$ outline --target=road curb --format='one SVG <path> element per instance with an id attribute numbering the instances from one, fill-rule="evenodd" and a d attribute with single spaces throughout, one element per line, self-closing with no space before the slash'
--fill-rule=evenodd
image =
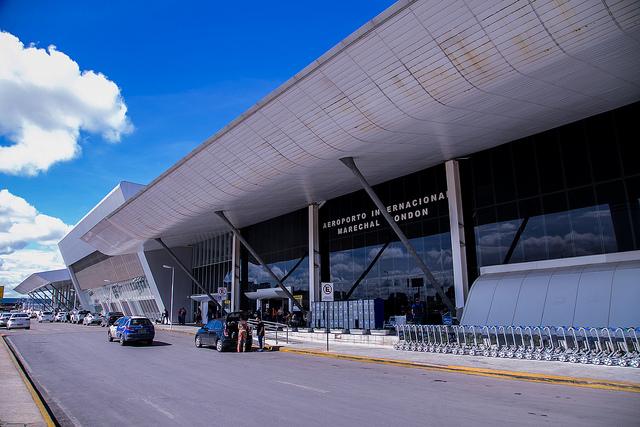
<path id="1" fill-rule="evenodd" d="M 281 347 L 278 351 L 283 352 L 321 357 L 389 365 L 403 367 L 445 372 L 459 373 L 471 375 L 526 381 L 605 390 L 622 391 L 640 393 L 640 383 L 612 381 L 607 380 L 553 375 L 525 372 L 478 368 L 455 365 L 441 365 L 393 359 L 371 357 L 340 353 L 334 353 L 310 349 Z"/>
<path id="2" fill-rule="evenodd" d="M 21 377 L 35 404 L 42 416 L 45 422 L 48 427 L 54 427 L 58 425 L 54 420 L 48 409 L 46 404 L 32 383 L 27 373 L 22 365 L 17 358 L 11 345 L 6 340 L 6 335 L 0 335 L 0 340 L 5 348 L 20 377 Z"/>

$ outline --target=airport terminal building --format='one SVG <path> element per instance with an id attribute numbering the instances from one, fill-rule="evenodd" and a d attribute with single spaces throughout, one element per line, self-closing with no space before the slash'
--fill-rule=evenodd
<path id="1" fill-rule="evenodd" d="M 440 323 L 446 311 L 468 324 L 588 324 L 592 326 L 639 326 L 640 320 L 640 209 L 640 5 L 636 2 L 438 2 L 400 1 L 355 32 L 228 125 L 146 186 L 122 182 L 58 244 L 82 306 L 91 310 L 115 310 L 157 318 L 164 309 L 187 308 L 189 319 L 199 307 L 204 316 L 239 309 L 311 310 L 321 298 L 321 283 L 333 283 L 335 301 L 375 301 L 382 318 L 408 314 L 415 303 L 423 307 L 421 322 Z"/>

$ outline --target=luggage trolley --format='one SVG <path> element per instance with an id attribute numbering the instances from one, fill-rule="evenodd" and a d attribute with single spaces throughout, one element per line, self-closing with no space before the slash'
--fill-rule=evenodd
<path id="1" fill-rule="evenodd" d="M 602 359 L 602 363 L 607 366 L 611 366 L 617 363 L 619 359 L 624 357 L 624 355 L 628 353 L 628 348 L 624 332 L 621 328 L 602 328 L 600 333 L 603 338 L 604 354 Z M 623 332 L 619 338 L 618 331 Z"/>

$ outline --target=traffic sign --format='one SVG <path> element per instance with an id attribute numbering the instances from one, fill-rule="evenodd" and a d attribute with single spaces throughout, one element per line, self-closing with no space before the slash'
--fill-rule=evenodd
<path id="1" fill-rule="evenodd" d="M 333 283 L 329 282 L 322 282 L 321 285 L 321 301 L 334 301 L 334 287 Z"/>

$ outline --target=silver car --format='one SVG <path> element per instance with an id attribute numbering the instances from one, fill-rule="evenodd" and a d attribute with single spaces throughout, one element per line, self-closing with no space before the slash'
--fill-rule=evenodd
<path id="1" fill-rule="evenodd" d="M 30 315 L 26 313 L 13 313 L 9 319 L 7 323 L 7 329 L 22 328 L 26 329 L 30 329 Z"/>
<path id="2" fill-rule="evenodd" d="M 1 313 L 0 316 L 0 327 L 6 327 L 8 321 L 11 316 L 12 313 Z"/>

